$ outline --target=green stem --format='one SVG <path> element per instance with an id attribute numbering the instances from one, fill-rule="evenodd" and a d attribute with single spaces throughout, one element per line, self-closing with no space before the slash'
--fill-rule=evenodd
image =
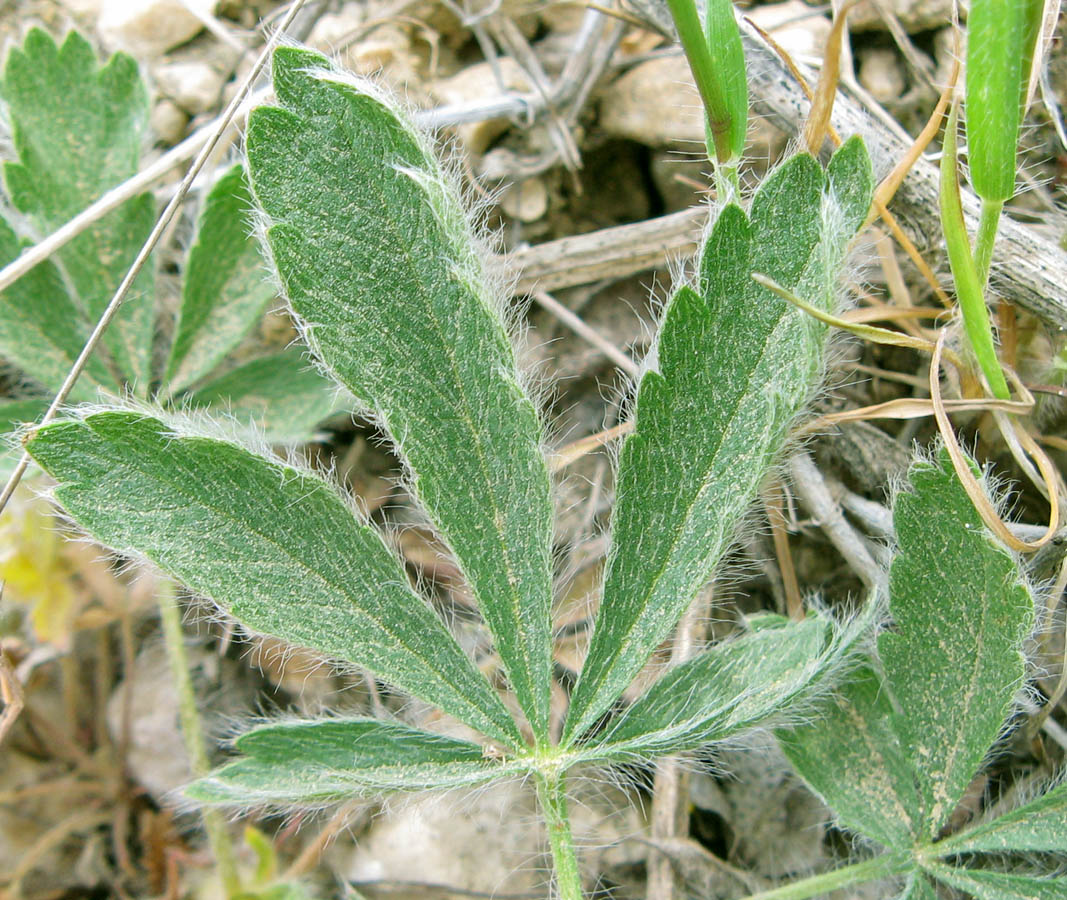
<path id="1" fill-rule="evenodd" d="M 989 314 L 985 301 L 983 285 L 972 253 L 964 219 L 957 173 L 956 128 L 958 105 L 954 103 L 944 133 L 940 180 L 940 211 L 943 234 L 966 332 L 978 363 L 984 374 L 994 395 L 1000 399 L 1009 399 L 1010 393 L 996 353 Z"/>
<path id="2" fill-rule="evenodd" d="M 548 830 L 549 841 L 553 858 L 557 891 L 560 900 L 582 900 L 582 887 L 567 807 L 564 778 L 562 774 L 555 776 L 539 774 L 537 778 L 537 795 Z"/>
<path id="3" fill-rule="evenodd" d="M 993 250 L 998 228 L 999 220 L 1003 206 L 1003 201 L 982 199 L 980 217 L 976 237 L 974 258 L 980 284 L 983 292 L 988 282 Z"/>
<path id="4" fill-rule="evenodd" d="M 202 728 L 184 642 L 180 611 L 175 595 L 173 582 L 163 579 L 160 584 L 158 600 L 163 634 L 173 678 L 177 689 L 179 718 L 184 742 L 194 775 L 205 776 L 210 769 Z M 204 825 L 226 895 L 233 896 L 240 892 L 240 881 L 237 872 L 233 847 L 225 822 L 217 811 L 205 809 L 202 813 Z"/>
<path id="5" fill-rule="evenodd" d="M 825 873 L 787 884 L 777 888 L 751 895 L 745 900 L 802 900 L 843 888 L 907 873 L 915 867 L 915 862 L 910 854 L 897 852 L 885 854 L 863 862 L 847 866 Z"/>
<path id="6" fill-rule="evenodd" d="M 692 0 L 667 0 L 682 46 L 689 63 L 708 118 L 708 123 L 715 148 L 716 162 L 720 165 L 731 161 L 732 151 L 730 144 L 731 114 L 715 74 L 715 69 L 695 4 Z"/>

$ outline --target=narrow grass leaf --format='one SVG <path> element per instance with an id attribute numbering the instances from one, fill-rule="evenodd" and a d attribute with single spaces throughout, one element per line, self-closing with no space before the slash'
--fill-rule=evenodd
<path id="1" fill-rule="evenodd" d="M 312 806 L 343 800 L 354 795 L 395 791 L 440 790 L 474 785 L 522 771 L 516 764 L 486 758 L 482 746 L 413 728 L 399 723 L 363 718 L 317 720 L 271 724 L 251 730 L 237 739 L 236 748 L 244 757 L 224 766 L 186 788 L 185 795 L 203 804 L 254 806 Z"/>
<path id="2" fill-rule="evenodd" d="M 214 600 L 247 627 L 355 664 L 509 744 L 517 739 L 514 723 L 484 677 L 474 669 L 434 611 L 411 590 L 406 574 L 376 531 L 360 522 L 336 490 L 316 475 L 258 455 L 231 442 L 197 434 L 179 436 L 172 425 L 129 411 L 105 411 L 41 427 L 26 445 L 36 461 L 59 482 L 54 495 L 70 516 L 96 539 L 120 552 L 142 555 L 198 593 Z"/>
<path id="3" fill-rule="evenodd" d="M 1037 851 L 1067 853 L 1067 784 L 1061 784 L 1035 800 L 997 818 L 939 843 L 937 847 L 949 853 Z"/>
<path id="4" fill-rule="evenodd" d="M 4 164 L 4 175 L 12 204 L 30 220 L 41 236 L 55 230 L 121 182 L 136 173 L 148 123 L 148 96 L 134 59 L 119 52 L 100 67 L 89 42 L 72 30 L 59 48 L 47 33 L 35 28 L 29 32 L 22 46 L 10 50 L 0 84 L 12 130 L 17 161 Z M 134 197 L 77 236 L 56 253 L 85 312 L 94 323 L 99 318 L 154 224 L 155 206 L 151 193 Z M 148 388 L 154 329 L 153 276 L 148 266 L 135 283 L 104 339 L 121 374 L 142 391 Z"/>
<path id="5" fill-rule="evenodd" d="M 811 723 L 777 735 L 783 750 L 797 772 L 834 812 L 843 825 L 888 847 L 902 849 L 912 846 L 920 811 L 911 769 L 892 726 L 893 707 L 880 675 L 871 667 L 865 666 L 852 675 L 828 704 L 822 705 Z"/>
<path id="6" fill-rule="evenodd" d="M 277 292 L 267 276 L 266 264 L 251 228 L 250 215 L 252 208 L 251 194 L 242 165 L 232 168 L 216 182 L 206 199 L 201 213 L 195 242 L 188 254 L 183 280 L 181 307 L 165 378 L 167 392 L 173 394 L 189 387 L 210 373 L 253 327 Z"/>
<path id="7" fill-rule="evenodd" d="M 927 865 L 927 872 L 944 884 L 980 900 L 1067 900 L 1067 878 L 1045 878 L 999 872 L 985 869 L 952 868 L 944 865 Z"/>
<path id="8" fill-rule="evenodd" d="M 576 739 L 611 706 L 713 572 L 766 473 L 783 446 L 790 423 L 805 404 L 822 369 L 826 328 L 751 280 L 752 271 L 762 272 L 819 308 L 834 309 L 837 280 L 847 244 L 866 216 L 873 187 L 870 162 L 862 142 L 853 138 L 835 156 L 826 174 L 810 156 L 795 156 L 770 176 L 754 197 L 750 216 L 733 204 L 722 210 L 703 248 L 698 291 L 685 286 L 674 294 L 665 312 L 657 343 L 657 366 L 642 377 L 636 403 L 636 426 L 622 447 L 604 597 L 585 664 L 573 696 L 564 738 Z"/>
<path id="9" fill-rule="evenodd" d="M 0 294 L 0 357 L 15 365 L 47 391 L 58 390 L 88 338 L 89 328 L 81 312 L 72 301 L 59 271 L 49 260 L 38 265 Z M 116 392 L 118 387 L 99 357 L 92 357 L 72 394 L 72 401 L 94 400 L 98 386 L 105 386 Z M 0 218 L 0 266 L 16 259 L 25 246 L 4 220 Z"/>
<path id="10" fill-rule="evenodd" d="M 233 416 L 237 421 L 251 423 L 262 432 L 268 441 L 275 443 L 306 442 L 322 421 L 343 409 L 351 407 L 351 398 L 346 398 L 333 381 L 328 380 L 315 369 L 301 349 L 293 348 L 282 352 L 251 360 L 204 386 L 189 398 L 190 405 L 213 408 Z"/>
<path id="11" fill-rule="evenodd" d="M 729 149 L 728 161 L 737 161 L 743 156 L 748 123 L 748 85 L 743 47 L 731 0 L 707 0 L 703 24 L 714 77 L 718 84 L 723 108 L 714 112 L 706 109 L 707 141 L 710 156 L 719 145 Z"/>
<path id="12" fill-rule="evenodd" d="M 824 673 L 827 653 L 835 642 L 829 621 L 814 615 L 797 624 L 776 616 L 760 617 L 755 631 L 717 646 L 668 671 L 620 719 L 590 743 L 612 756 L 659 754 L 694 748 L 729 736 L 758 723 L 790 705 Z"/>
<path id="13" fill-rule="evenodd" d="M 1009 200 L 1015 193 L 1016 152 L 1033 58 L 1043 14 L 1044 0 L 972 0 L 967 25 L 966 106 L 968 157 L 971 181 L 976 193 L 984 200 L 1002 202 Z"/>
<path id="14" fill-rule="evenodd" d="M 295 314 L 305 323 L 308 345 L 330 372 L 381 420 L 410 469 L 414 492 L 460 564 L 476 596 L 522 708 L 540 741 L 546 740 L 551 679 L 551 490 L 536 410 L 518 381 L 515 357 L 461 207 L 426 141 L 374 87 L 332 70 L 324 56 L 284 47 L 274 54 L 274 85 L 281 107 L 261 107 L 251 114 L 247 143 L 254 197 L 268 218 L 268 247 Z"/>
<path id="15" fill-rule="evenodd" d="M 890 605 L 895 627 L 879 637 L 878 646 L 887 682 L 901 710 L 894 725 L 918 781 L 922 815 L 916 838 L 933 838 L 946 822 L 998 734 L 1025 674 L 1022 644 L 1033 623 L 1033 598 L 1020 582 L 1015 560 L 986 533 L 979 517 L 953 470 L 944 450 L 936 462 L 917 462 L 909 473 L 910 488 L 899 493 L 894 504 L 894 525 L 899 548 L 890 571 Z"/>

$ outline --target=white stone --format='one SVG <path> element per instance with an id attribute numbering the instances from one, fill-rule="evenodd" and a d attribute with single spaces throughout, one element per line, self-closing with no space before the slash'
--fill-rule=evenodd
<path id="1" fill-rule="evenodd" d="M 604 93 L 600 102 L 600 127 L 608 135 L 637 141 L 652 146 L 663 146 L 674 143 L 703 144 L 705 136 L 702 108 L 687 61 L 681 54 L 649 60 L 636 66 L 613 83 Z"/>
<path id="2" fill-rule="evenodd" d="M 357 883 L 378 880 L 452 885 L 459 890 L 490 894 L 500 893 L 537 895 L 543 888 L 543 878 L 529 866 L 542 844 L 543 834 L 529 793 L 513 782 L 479 788 L 476 792 L 422 797 L 393 801 L 386 815 L 378 818 L 354 848 L 338 848 L 331 854 L 333 866 L 340 878 Z"/>
<path id="3" fill-rule="evenodd" d="M 213 15 L 217 0 L 128 0 L 102 0 L 98 28 L 102 41 L 112 49 L 121 49 L 141 58 L 152 58 L 188 41 L 204 27 L 200 16 Z"/>
<path id="4" fill-rule="evenodd" d="M 908 34 L 944 27 L 951 23 L 954 0 L 882 0 L 882 4 L 888 12 L 895 16 Z M 887 30 L 886 25 L 876 6 L 868 0 L 860 0 L 849 14 L 849 26 L 852 31 L 873 30 Z"/>
<path id="5" fill-rule="evenodd" d="M 754 7 L 747 14 L 750 19 L 771 35 L 775 42 L 793 57 L 802 58 L 821 58 L 832 27 L 831 21 L 824 15 L 818 14 L 801 0 L 787 0 L 787 2 Z"/>
<path id="6" fill-rule="evenodd" d="M 150 126 L 152 134 L 157 141 L 165 145 L 172 145 L 178 143 L 184 135 L 190 117 L 171 100 L 164 98 L 154 104 L 150 114 Z"/>
<path id="7" fill-rule="evenodd" d="M 504 96 L 509 92 L 526 93 L 532 89 L 525 73 L 516 61 L 510 57 L 501 57 L 496 61 L 497 72 L 489 62 L 478 63 L 464 69 L 452 77 L 432 82 L 429 93 L 441 104 L 459 106 L 492 100 Z M 484 153 L 491 143 L 508 128 L 508 120 L 504 118 L 494 118 L 458 126 L 455 130 L 459 141 L 469 153 L 477 155 Z"/>
<path id="8" fill-rule="evenodd" d="M 511 185 L 503 195 L 500 200 L 501 207 L 505 213 L 513 218 L 525 223 L 532 223 L 542 218 L 548 210 L 548 196 L 547 189 L 542 179 L 533 177 Z"/>
<path id="9" fill-rule="evenodd" d="M 350 2 L 343 5 L 339 12 L 328 12 L 318 17 L 307 39 L 307 46 L 328 54 L 334 53 L 342 43 L 350 39 L 355 31 L 365 22 L 366 15 L 360 4 Z"/>
<path id="10" fill-rule="evenodd" d="M 196 115 L 212 108 L 219 102 L 223 80 L 223 76 L 216 69 L 206 62 L 190 61 L 188 62 L 169 62 L 156 67 L 153 72 L 158 90 L 191 115 Z"/>
<path id="11" fill-rule="evenodd" d="M 862 53 L 858 75 L 859 82 L 879 103 L 890 104 L 900 100 L 906 89 L 906 79 L 897 53 L 891 48 L 874 48 Z"/>

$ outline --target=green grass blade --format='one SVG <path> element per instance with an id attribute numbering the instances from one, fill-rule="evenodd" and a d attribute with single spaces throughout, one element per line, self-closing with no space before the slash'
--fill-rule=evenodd
<path id="1" fill-rule="evenodd" d="M 963 315 L 965 328 L 974 354 L 995 396 L 1001 399 L 1008 399 L 1010 393 L 996 353 L 989 314 L 984 295 L 983 277 L 973 257 L 964 219 L 958 178 L 956 152 L 956 124 L 957 108 L 954 104 L 946 126 L 940 170 L 940 184 L 939 197 L 941 222 L 958 301 Z"/>
<path id="2" fill-rule="evenodd" d="M 197 434 L 177 435 L 174 426 L 132 411 L 106 411 L 41 427 L 27 444 L 34 459 L 59 482 L 54 495 L 71 517 L 96 539 L 120 552 L 144 556 L 196 592 L 210 598 L 250 628 L 364 667 L 385 680 L 499 739 L 514 743 L 518 734 L 503 704 L 468 660 L 432 609 L 414 594 L 396 558 L 374 530 L 361 522 L 333 487 L 315 475 L 253 453 L 231 442 Z"/>
<path id="3" fill-rule="evenodd" d="M 268 247 L 296 316 L 304 322 L 311 350 L 364 407 L 377 414 L 410 468 L 414 493 L 457 558 L 477 598 L 518 699 L 539 740 L 546 741 L 551 677 L 551 508 L 549 475 L 541 447 L 541 428 L 535 408 L 519 383 L 514 355 L 458 201 L 425 140 L 369 85 L 332 71 L 324 56 L 284 47 L 274 55 L 274 85 L 281 107 L 258 108 L 251 116 L 247 142 L 254 197 L 269 220 Z"/>
<path id="4" fill-rule="evenodd" d="M 708 143 L 709 153 L 718 143 L 715 136 L 721 131 L 730 154 L 730 161 L 739 161 L 744 151 L 748 122 L 749 106 L 747 74 L 743 47 L 731 0 L 707 0 L 704 22 L 704 30 L 711 63 L 720 87 L 725 118 L 714 121 L 707 110 L 706 126 L 711 139 Z"/>
<path id="5" fill-rule="evenodd" d="M 923 815 L 915 838 L 931 840 L 947 821 L 1003 725 L 1025 672 L 1022 644 L 1033 624 L 1033 599 L 1022 584 L 1014 558 L 988 536 L 973 505 L 954 472 L 945 450 L 936 462 L 916 462 L 909 474 L 910 488 L 897 496 L 894 506 L 894 523 L 899 549 L 890 570 L 890 605 L 895 627 L 879 636 L 878 646 L 887 682 L 901 710 L 894 727 L 909 757 L 917 781 Z"/>
<path id="6" fill-rule="evenodd" d="M 0 357 L 14 364 L 47 391 L 57 391 L 88 339 L 89 329 L 81 312 L 72 301 L 59 271 L 49 260 L 38 265 L 0 294 Z M 70 397 L 74 402 L 95 399 L 97 386 L 105 386 L 117 391 L 114 380 L 98 357 L 89 360 L 85 371 Z M 0 266 L 17 258 L 24 246 L 4 220 L 0 218 Z"/>
<path id="7" fill-rule="evenodd" d="M 971 181 L 976 193 L 984 200 L 1003 203 L 1015 195 L 1016 151 L 1036 44 L 1040 29 L 1044 6 L 1043 0 L 972 0 L 967 25 L 966 106 L 968 157 Z"/>
<path id="8" fill-rule="evenodd" d="M 752 201 L 751 218 L 735 205 L 724 208 L 704 245 L 698 292 L 686 286 L 674 294 L 666 310 L 657 343 L 658 370 L 649 370 L 641 381 L 636 404 L 636 428 L 623 444 L 604 595 L 587 659 L 573 695 L 564 737 L 574 740 L 608 710 L 710 576 L 733 536 L 734 530 L 783 445 L 789 425 L 807 401 L 822 368 L 826 328 L 751 280 L 751 272 L 763 272 L 819 308 L 832 309 L 845 247 L 867 214 L 874 179 L 863 143 L 854 138 L 836 154 L 827 175 L 810 156 L 793 157 L 766 180 Z"/>
<path id="9" fill-rule="evenodd" d="M 944 865 L 933 864 L 926 867 L 927 872 L 941 882 L 979 900 L 1067 900 L 1067 878 L 1043 878 L 978 869 L 951 868 Z"/>
<path id="10" fill-rule="evenodd" d="M 693 0 L 666 0 L 704 107 L 709 158 L 719 166 L 735 167 L 743 151 L 747 127 L 748 101 L 744 54 L 730 0 L 709 0 L 703 23 Z"/>
<path id="11" fill-rule="evenodd" d="M 41 29 L 31 29 L 23 44 L 9 51 L 0 86 L 12 128 L 17 161 L 4 164 L 4 175 L 12 203 L 43 235 L 56 230 L 113 187 L 136 173 L 148 123 L 148 96 L 134 59 L 119 52 L 100 67 L 89 43 L 75 31 L 70 32 L 60 47 Z M 87 316 L 97 321 L 155 223 L 155 202 L 147 192 L 131 199 L 80 234 L 56 253 Z M 154 288 L 151 267 L 145 267 L 103 340 L 122 374 L 142 392 L 148 388 L 154 330 Z"/>
<path id="12" fill-rule="evenodd" d="M 344 800 L 354 795 L 398 791 L 440 790 L 475 785 L 519 772 L 514 762 L 487 759 L 480 745 L 412 728 L 400 723 L 365 718 L 316 720 L 271 724 L 254 729 L 238 738 L 235 747 L 245 757 L 230 763 L 185 788 L 186 796 L 203 804 L 280 807 L 311 806 Z"/>
<path id="13" fill-rule="evenodd" d="M 589 750 L 618 758 L 660 754 L 695 748 L 730 736 L 755 725 L 795 705 L 837 665 L 851 640 L 837 633 L 829 622 L 816 614 L 797 624 L 771 615 L 758 617 L 753 632 L 704 652 L 669 671 L 615 723 L 592 741 Z"/>
<path id="14" fill-rule="evenodd" d="M 251 195 L 242 166 L 233 166 L 214 186 L 206 199 L 200 217 L 196 240 L 189 253 L 184 273 L 181 307 L 165 378 L 168 393 L 173 394 L 183 390 L 207 376 L 253 327 L 277 292 L 268 278 L 265 261 L 250 227 Z"/>
<path id="15" fill-rule="evenodd" d="M 1062 784 L 1034 800 L 985 824 L 976 827 L 939 843 L 937 847 L 947 853 L 1041 851 L 1067 853 L 1067 784 Z"/>
<path id="16" fill-rule="evenodd" d="M 350 408 L 351 398 L 345 398 L 332 380 L 328 380 L 315 369 L 300 349 L 293 348 L 276 354 L 251 360 L 204 386 L 189 398 L 190 405 L 213 408 L 231 415 L 238 421 L 253 424 L 271 443 L 290 443 L 307 441 L 322 421 L 343 409 Z"/>
<path id="17" fill-rule="evenodd" d="M 797 772 L 834 812 L 843 825 L 888 847 L 902 849 L 912 846 L 920 811 L 911 768 L 892 726 L 893 706 L 879 675 L 868 666 L 855 673 L 827 705 L 821 708 L 811 723 L 778 735 L 781 746 Z"/>

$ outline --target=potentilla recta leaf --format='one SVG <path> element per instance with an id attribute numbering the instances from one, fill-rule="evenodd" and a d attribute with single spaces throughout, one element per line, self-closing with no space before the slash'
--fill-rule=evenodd
<path id="1" fill-rule="evenodd" d="M 253 359 L 206 384 L 187 399 L 190 406 L 205 406 L 232 416 L 239 422 L 248 423 L 258 430 L 272 443 L 295 443 L 307 441 L 321 422 L 335 413 L 351 408 L 351 398 L 332 381 L 319 373 L 300 348 L 291 348 L 279 353 Z"/>
<path id="2" fill-rule="evenodd" d="M 15 365 L 47 391 L 58 391 L 89 336 L 89 327 L 81 311 L 71 299 L 61 274 L 52 262 L 44 261 L 0 293 L 0 357 Z M 120 389 L 97 355 L 89 359 L 85 371 L 74 388 L 71 400 L 78 401 L 95 399 L 97 388 L 103 386 L 114 392 Z M 0 218 L 0 266 L 14 260 L 25 247 L 5 221 Z"/>
<path id="3" fill-rule="evenodd" d="M 4 163 L 5 181 L 14 207 L 25 214 L 42 236 L 59 228 L 106 192 L 138 172 L 140 153 L 147 136 L 148 96 L 134 59 L 117 52 L 101 67 L 88 41 L 72 30 L 59 47 L 46 32 L 35 28 L 29 32 L 22 46 L 10 49 L 0 84 L 0 95 L 6 104 L 18 160 Z M 155 223 L 155 201 L 149 192 L 132 198 L 81 233 L 56 253 L 87 316 L 96 323 Z M 142 272 L 103 339 L 123 377 L 142 393 L 148 389 L 154 330 L 154 278 L 150 265 Z"/>
<path id="4" fill-rule="evenodd" d="M 893 702 L 883 685 L 881 675 L 868 665 L 850 676 L 830 701 L 821 705 L 810 723 L 778 734 L 779 742 L 797 772 L 834 812 L 843 825 L 892 848 L 903 849 L 912 846 L 920 814 L 913 773 L 892 726 Z"/>
<path id="5" fill-rule="evenodd" d="M 484 746 L 391 722 L 366 718 L 336 719 L 273 723 L 255 729 L 237 738 L 236 749 L 245 757 L 225 765 L 185 789 L 187 797 L 207 805 L 276 806 L 286 809 L 343 801 L 354 796 L 393 791 L 443 790 L 471 786 L 525 772 L 523 764 L 491 757 Z"/>
<path id="6" fill-rule="evenodd" d="M 760 724 L 803 701 L 805 693 L 819 686 L 822 679 L 839 664 L 860 628 L 839 630 L 823 617 L 814 614 L 798 624 L 769 614 L 753 620 L 754 631 L 713 648 L 670 670 L 614 723 L 589 742 L 589 750 L 617 759 L 637 758 L 696 748 Z"/>
<path id="7" fill-rule="evenodd" d="M 989 869 L 955 868 L 939 864 L 932 864 L 926 867 L 927 872 L 941 882 L 978 900 L 1067 900 L 1067 878 L 1046 878 L 994 871 Z"/>
<path id="8" fill-rule="evenodd" d="M 1049 852 L 1067 853 L 1067 784 L 1061 784 L 1034 800 L 995 819 L 939 843 L 938 847 L 948 853 L 1044 851 Z"/>
<path id="9" fill-rule="evenodd" d="M 925 875 L 920 872 L 914 872 L 910 877 L 904 892 L 898 900 L 937 900 L 937 895 L 935 887 Z"/>
<path id="10" fill-rule="evenodd" d="M 894 504 L 894 525 L 899 549 L 890 570 L 890 605 L 894 626 L 879 637 L 878 647 L 887 683 L 900 708 L 893 724 L 918 783 L 922 814 L 916 839 L 933 839 L 950 816 L 1001 729 L 1026 671 L 1021 645 L 1033 626 L 1033 598 L 1021 582 L 1016 560 L 990 537 L 943 450 L 936 462 L 916 462 L 909 474 L 909 487 L 898 495 Z"/>
<path id="11" fill-rule="evenodd" d="M 267 243 L 293 311 L 304 324 L 309 346 L 322 363 L 384 426 L 410 470 L 413 491 L 457 559 L 474 592 L 517 697 L 539 741 L 546 742 L 551 675 L 551 560 L 552 506 L 538 413 L 519 382 L 514 354 L 479 259 L 465 214 L 426 141 L 375 87 L 334 70 L 323 55 L 283 47 L 274 53 L 273 76 L 280 107 L 261 107 L 252 113 L 246 142 L 254 197 L 268 219 Z"/>
<path id="12" fill-rule="evenodd" d="M 519 740 L 515 725 L 497 695 L 461 650 L 436 613 L 412 591 L 405 573 L 378 533 L 359 520 L 335 489 L 318 476 L 257 454 L 231 442 L 197 434 L 178 435 L 173 427 L 147 415 L 128 411 L 104 411 L 44 426 L 26 444 L 34 459 L 59 482 L 54 494 L 67 513 L 93 537 L 118 551 L 143 556 L 199 594 L 212 599 L 249 628 L 366 668 L 382 679 L 441 708 L 495 738 L 513 744 Z"/>
<path id="13" fill-rule="evenodd" d="M 789 426 L 807 401 L 822 370 L 827 328 L 751 280 L 752 272 L 763 273 L 823 310 L 835 308 L 837 281 L 846 246 L 867 215 L 873 184 L 870 162 L 861 140 L 852 139 L 837 152 L 827 173 L 809 156 L 795 156 L 770 176 L 753 197 L 750 216 L 734 204 L 723 208 L 702 249 L 699 284 L 677 290 L 666 309 L 656 344 L 656 365 L 641 380 L 636 403 L 636 426 L 622 447 L 604 596 L 565 728 L 565 741 L 577 738 L 610 708 L 712 573 L 767 472 L 784 445 Z"/>
<path id="14" fill-rule="evenodd" d="M 252 200 L 243 166 L 233 167 L 218 180 L 204 201 L 195 242 L 189 252 L 183 276 L 181 307 L 165 378 L 165 389 L 172 394 L 188 388 L 210 373 L 254 326 L 276 293 L 267 275 L 266 263 L 251 229 Z"/>

